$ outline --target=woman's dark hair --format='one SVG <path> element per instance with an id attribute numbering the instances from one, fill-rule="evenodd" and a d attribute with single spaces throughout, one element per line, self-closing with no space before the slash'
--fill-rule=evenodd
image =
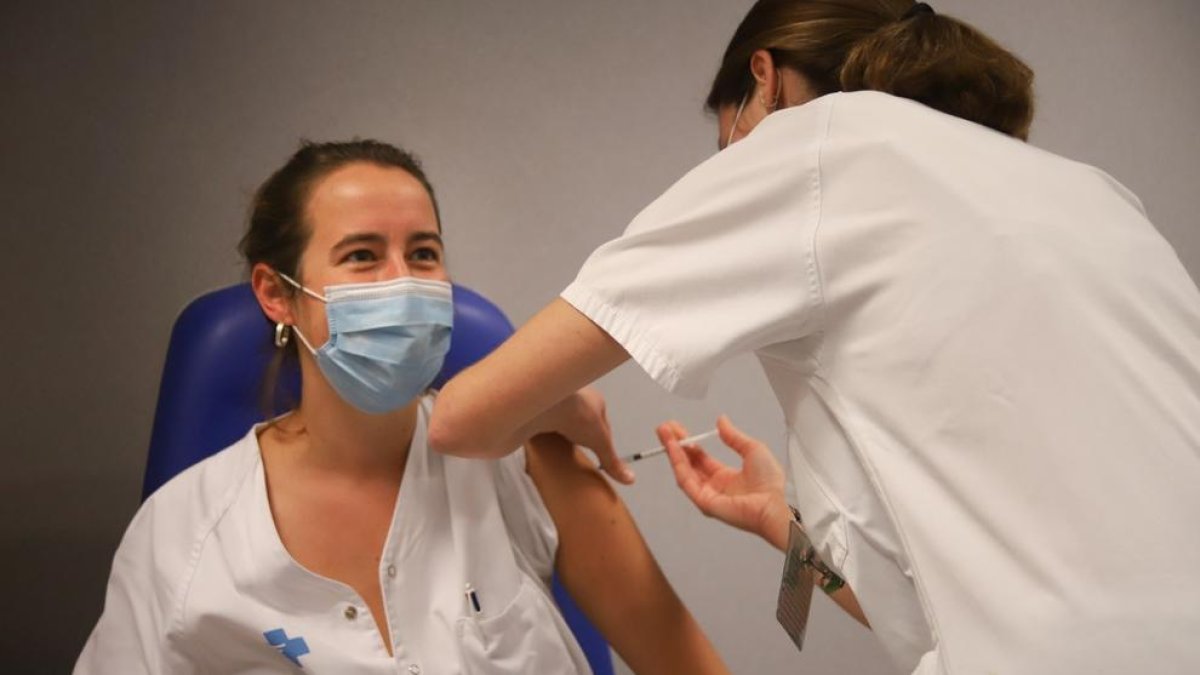
<path id="1" fill-rule="evenodd" d="M 842 91 L 875 90 L 911 99 L 938 110 L 1026 140 L 1033 115 L 1032 71 L 1026 64 L 979 31 L 956 19 L 929 11 L 927 7 L 909 0 L 758 0 L 739 25 L 725 53 L 705 105 L 711 111 L 739 103 L 755 84 L 748 64 L 756 50 L 768 49 L 777 65 L 788 67 L 804 75 L 818 95 Z"/>
<path id="2" fill-rule="evenodd" d="M 251 204 L 248 227 L 238 246 L 249 270 L 260 262 L 302 283 L 298 267 L 312 231 L 306 221 L 307 206 L 312 189 L 326 176 L 345 166 L 362 163 L 403 170 L 419 181 L 430 197 L 441 230 L 440 213 L 434 191 L 416 157 L 393 145 L 370 139 L 318 143 L 303 141 L 299 149 L 257 189 Z M 296 345 L 293 339 L 284 349 L 276 349 L 264 379 L 262 397 L 264 412 L 270 416 L 292 405 L 278 391 L 278 374 L 287 361 L 296 359 Z M 263 331 L 270 346 L 271 331 Z"/>

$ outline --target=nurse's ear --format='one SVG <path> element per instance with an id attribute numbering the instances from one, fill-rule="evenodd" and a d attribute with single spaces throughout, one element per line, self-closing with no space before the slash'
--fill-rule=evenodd
<path id="1" fill-rule="evenodd" d="M 767 114 L 771 113 L 778 108 L 780 100 L 781 82 L 777 66 L 771 53 L 765 49 L 758 49 L 752 55 L 750 61 L 750 69 L 755 82 L 754 97 Z"/>
<path id="2" fill-rule="evenodd" d="M 753 53 L 750 63 L 751 72 L 755 80 L 754 96 L 768 114 L 777 110 L 804 104 L 818 97 L 818 93 L 807 77 L 792 67 L 782 64 L 775 60 L 770 51 L 761 48 Z"/>
<path id="3" fill-rule="evenodd" d="M 254 265 L 251 272 L 251 286 L 261 308 L 268 319 L 273 323 L 280 323 L 291 325 L 295 323 L 292 311 L 292 301 L 294 293 L 271 267 L 261 262 Z"/>

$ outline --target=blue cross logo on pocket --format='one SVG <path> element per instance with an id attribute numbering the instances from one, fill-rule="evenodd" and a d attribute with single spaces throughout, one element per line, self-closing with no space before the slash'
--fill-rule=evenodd
<path id="1" fill-rule="evenodd" d="M 303 637 L 288 638 L 285 631 L 281 627 L 276 629 L 264 632 L 264 636 L 269 645 L 277 648 L 281 653 L 296 665 L 303 668 L 303 665 L 299 662 L 299 657 L 309 653 L 310 651 Z"/>

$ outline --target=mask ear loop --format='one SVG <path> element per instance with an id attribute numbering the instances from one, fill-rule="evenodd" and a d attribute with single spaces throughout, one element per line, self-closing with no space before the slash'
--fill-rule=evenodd
<path id="1" fill-rule="evenodd" d="M 733 136 L 748 99 L 750 93 L 748 90 L 744 95 L 739 105 L 725 143 L 725 147 L 731 146 Z M 770 107 L 766 105 L 765 100 L 760 99 L 767 110 L 767 114 L 774 112 L 777 107 L 782 91 L 782 78 L 781 73 L 777 69 L 777 89 Z"/>
<path id="2" fill-rule="evenodd" d="M 298 327 L 294 325 L 290 326 L 281 323 L 276 326 L 276 345 L 280 347 L 280 335 L 283 328 L 289 328 L 310 353 L 315 355 L 316 351 L 301 332 Z M 322 302 L 328 303 L 328 300 L 323 296 L 312 291 L 301 285 L 286 274 L 276 270 L 276 274 L 285 281 L 310 296 Z M 286 338 L 284 338 L 284 344 L 286 344 Z"/>
<path id="3" fill-rule="evenodd" d="M 292 331 L 299 340 L 311 354 L 315 356 L 316 352 L 307 339 L 303 335 L 297 326 L 294 325 L 290 327 Z"/>
<path id="4" fill-rule="evenodd" d="M 750 92 L 748 90 L 744 95 L 738 107 L 725 143 L 725 147 L 729 147 L 731 145 L 733 136 L 747 101 Z"/>
<path id="5" fill-rule="evenodd" d="M 322 302 L 328 303 L 327 297 L 314 292 L 300 284 L 287 275 L 277 270 L 276 269 L 276 274 L 285 281 L 297 289 Z"/>

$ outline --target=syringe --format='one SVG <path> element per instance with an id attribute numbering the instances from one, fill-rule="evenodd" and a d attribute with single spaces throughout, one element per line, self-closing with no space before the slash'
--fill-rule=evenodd
<path id="1" fill-rule="evenodd" d="M 654 448 L 622 457 L 621 460 L 626 463 L 638 461 L 666 453 L 666 446 L 659 446 Z M 679 445 L 695 445 L 718 434 L 718 430 L 715 429 L 710 431 L 679 440 Z"/>

